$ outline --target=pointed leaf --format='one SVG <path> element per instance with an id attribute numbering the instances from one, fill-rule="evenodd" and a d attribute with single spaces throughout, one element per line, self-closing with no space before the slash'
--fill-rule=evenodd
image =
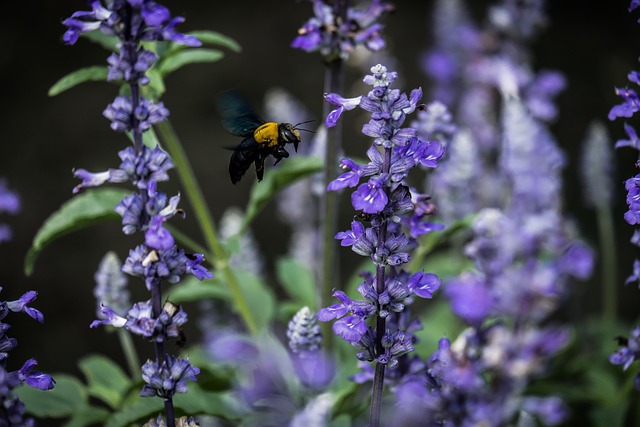
<path id="1" fill-rule="evenodd" d="M 316 284 L 312 272 L 304 265 L 298 261 L 290 257 L 278 259 L 276 268 L 278 279 L 290 297 L 292 297 L 299 306 L 307 306 L 313 311 L 317 310 Z"/>
<path id="2" fill-rule="evenodd" d="M 163 400 L 158 398 L 136 396 L 124 406 L 111 416 L 104 425 L 106 427 L 127 427 L 131 425 L 142 425 L 152 417 L 156 418 L 159 413 L 164 411 Z"/>
<path id="3" fill-rule="evenodd" d="M 260 277 L 250 272 L 236 269 L 235 273 L 242 292 L 243 293 L 259 329 L 265 329 L 269 328 L 275 313 L 275 298 L 272 291 Z"/>
<path id="4" fill-rule="evenodd" d="M 241 52 L 241 46 L 233 39 L 220 33 L 213 31 L 201 30 L 203 31 L 194 31 L 187 34 L 197 37 L 203 44 L 208 45 L 216 45 L 225 47 L 235 52 Z"/>
<path id="5" fill-rule="evenodd" d="M 83 358 L 79 363 L 79 367 L 85 376 L 88 384 L 88 390 L 90 395 L 98 398 L 110 406 L 115 409 L 119 407 L 125 393 L 132 385 L 131 381 L 118 365 L 106 357 L 99 355 L 93 355 Z"/>
<path id="6" fill-rule="evenodd" d="M 77 379 L 69 375 L 63 374 L 52 375 L 56 381 L 55 387 L 47 391 L 43 391 L 26 386 L 20 387 L 16 389 L 16 393 L 20 399 L 24 402 L 30 413 L 38 417 L 67 417 L 74 413 L 88 408 L 88 394 L 82 383 Z"/>
<path id="7" fill-rule="evenodd" d="M 68 74 L 57 81 L 49 90 L 48 95 L 52 97 L 57 95 L 79 84 L 89 81 L 107 81 L 107 66 L 91 66 L 89 67 L 85 67 Z"/>
<path id="8" fill-rule="evenodd" d="M 252 189 L 243 224 L 240 230 L 244 231 L 265 205 L 282 189 L 292 183 L 305 178 L 317 172 L 321 171 L 324 165 L 321 159 L 316 157 L 298 157 L 289 159 L 276 169 L 272 168 L 267 170 L 263 181 L 255 183 Z"/>
<path id="9" fill-rule="evenodd" d="M 220 60 L 224 55 L 222 51 L 209 49 L 189 49 L 176 51 L 165 57 L 160 60 L 157 65 L 157 69 L 163 76 L 167 75 L 188 64 L 197 63 L 214 62 Z"/>
<path id="10" fill-rule="evenodd" d="M 81 37 L 83 37 L 111 52 L 117 52 L 118 48 L 119 39 L 115 36 L 107 35 L 98 30 L 87 32 L 81 34 Z"/>
<path id="11" fill-rule="evenodd" d="M 201 281 L 194 277 L 190 277 L 186 278 L 176 285 L 171 288 L 168 295 L 172 302 L 180 304 L 208 299 L 214 299 L 229 300 L 229 294 L 228 290 L 221 280 L 218 274 L 214 279 L 210 280 Z"/>
<path id="12" fill-rule="evenodd" d="M 242 405 L 240 400 L 231 393 L 221 393 L 204 391 L 199 386 L 197 382 L 188 382 L 188 393 L 176 394 L 174 398 L 174 403 L 177 409 L 181 409 L 188 414 L 194 414 L 203 413 L 229 420 L 238 419 L 240 415 L 247 412 L 247 408 Z"/>
<path id="13" fill-rule="evenodd" d="M 90 406 L 74 412 L 71 417 L 62 427 L 83 427 L 88 426 L 103 425 L 112 412 L 105 409 L 105 408 Z"/>
<path id="14" fill-rule="evenodd" d="M 115 189 L 104 188 L 88 190 L 74 197 L 66 202 L 46 219 L 34 238 L 25 260 L 25 275 L 31 275 L 36 258 L 44 248 L 58 238 L 71 232 L 99 222 L 110 220 L 117 220 L 121 217 L 114 211 L 114 207 L 130 192 L 122 189 Z"/>

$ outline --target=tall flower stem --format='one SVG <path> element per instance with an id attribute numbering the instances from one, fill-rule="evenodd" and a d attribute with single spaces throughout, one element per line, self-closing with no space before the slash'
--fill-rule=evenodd
<path id="1" fill-rule="evenodd" d="M 136 380 L 141 377 L 140 363 L 131 335 L 127 330 L 119 328 L 117 331 L 118 336 L 130 373 L 131 377 Z"/>
<path id="2" fill-rule="evenodd" d="M 598 230 L 602 257 L 602 274 L 603 310 L 602 312 L 603 320 L 610 324 L 615 320 L 617 311 L 617 289 L 618 283 L 617 276 L 616 261 L 617 257 L 615 239 L 615 233 L 611 208 L 608 206 L 599 206 L 597 209 Z"/>
<path id="3" fill-rule="evenodd" d="M 372 397 L 370 411 L 370 427 L 378 427 L 380 424 L 380 416 L 384 381 L 385 365 L 376 361 L 376 365 L 372 389 Z M 382 342 L 383 337 L 386 331 L 386 319 L 378 314 L 376 317 L 376 348 L 379 356 L 385 352 Z M 378 295 L 384 294 L 385 288 L 385 265 L 378 264 L 376 267 L 376 290 Z M 385 246 L 387 234 L 387 222 L 385 221 L 380 226 L 378 230 L 378 251 L 380 254 Z M 389 173 L 390 169 L 392 150 L 391 148 L 385 148 L 384 153 L 384 159 L 382 171 L 383 174 Z M 390 194 L 389 186 L 384 189 L 388 198 Z"/>
<path id="4" fill-rule="evenodd" d="M 218 239 L 211 213 L 200 188 L 195 179 L 195 175 L 181 144 L 170 122 L 166 120 L 156 126 L 163 143 L 175 165 L 178 176 L 193 210 L 206 242 L 206 246 L 215 257 L 213 264 L 217 270 L 221 273 L 230 289 L 235 305 L 249 332 L 255 336 L 258 332 L 258 327 L 237 279 L 229 265 L 229 256 Z"/>
<path id="5" fill-rule="evenodd" d="M 160 281 L 153 284 L 151 291 L 151 295 L 152 309 L 155 317 L 158 318 L 162 312 L 162 291 Z M 175 415 L 173 405 L 172 397 L 164 397 L 164 406 L 165 418 L 167 427 L 175 427 Z M 164 341 L 160 341 L 156 340 L 154 343 L 157 363 L 159 367 L 167 360 L 167 356 Z"/>
<path id="6" fill-rule="evenodd" d="M 337 231 L 339 206 L 339 193 L 324 191 L 321 203 L 322 251 L 322 263 L 319 280 L 320 298 L 320 308 L 330 305 L 332 298 L 332 291 L 339 279 L 339 260 L 335 246 L 335 235 Z M 325 166 L 323 180 L 324 189 L 336 175 L 339 162 L 338 158 L 342 150 L 342 126 L 339 122 L 334 128 L 327 129 L 327 142 L 325 146 Z M 324 93 L 342 93 L 344 84 L 343 69 L 343 60 L 338 56 L 328 63 L 325 72 Z M 324 322 L 321 326 L 325 340 L 324 344 L 328 351 L 332 350 L 333 344 L 331 325 Z M 345 20 L 348 0 L 334 0 L 334 15 Z M 327 103 L 323 103 L 323 117 L 327 117 L 333 107 Z"/>

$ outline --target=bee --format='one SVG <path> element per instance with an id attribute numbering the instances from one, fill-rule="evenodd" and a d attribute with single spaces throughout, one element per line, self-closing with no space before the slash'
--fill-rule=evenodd
<path id="1" fill-rule="evenodd" d="M 308 122 L 299 123 L 295 125 L 288 123 L 267 122 L 257 115 L 245 99 L 236 90 L 222 92 L 218 97 L 218 109 L 222 118 L 223 127 L 232 135 L 244 138 L 236 147 L 226 147 L 233 151 L 229 164 L 229 174 L 233 184 L 239 182 L 252 163 L 254 163 L 258 182 L 263 179 L 265 159 L 271 155 L 276 159 L 274 165 L 279 163 L 282 159 L 290 157 L 285 144 L 293 144 L 296 153 L 301 139 L 300 130 L 297 126 Z"/>

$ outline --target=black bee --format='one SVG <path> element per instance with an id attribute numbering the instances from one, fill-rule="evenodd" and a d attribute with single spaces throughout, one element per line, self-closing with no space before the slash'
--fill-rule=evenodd
<path id="1" fill-rule="evenodd" d="M 279 163 L 282 159 L 289 157 L 289 152 L 285 149 L 285 144 L 292 143 L 296 152 L 301 141 L 300 130 L 296 127 L 302 123 L 295 125 L 288 123 L 267 122 L 257 115 L 243 97 L 237 91 L 226 91 L 218 96 L 218 109 L 221 115 L 224 128 L 233 135 L 244 138 L 240 144 L 232 148 L 233 152 L 229 165 L 229 173 L 232 183 L 237 184 L 253 162 L 255 164 L 257 180 L 262 181 L 264 173 L 264 161 L 270 155 L 276 159 L 275 164 Z"/>

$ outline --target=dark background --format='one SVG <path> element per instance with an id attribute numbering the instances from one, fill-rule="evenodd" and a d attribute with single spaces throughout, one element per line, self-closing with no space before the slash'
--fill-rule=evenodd
<path id="1" fill-rule="evenodd" d="M 9 334 L 20 339 L 12 363 L 20 363 L 30 357 L 37 357 L 43 371 L 77 373 L 76 359 L 93 352 L 108 353 L 121 360 L 116 337 L 87 327 L 95 317 L 93 274 L 106 250 L 116 250 L 122 259 L 140 238 L 123 236 L 117 223 L 101 225 L 62 238 L 41 253 L 31 277 L 23 276 L 24 256 L 37 229 L 60 204 L 71 197 L 71 190 L 78 182 L 70 172 L 76 166 L 99 172 L 118 165 L 117 152 L 128 144 L 124 137 L 111 131 L 102 111 L 117 93 L 115 85 L 91 82 L 49 99 L 47 89 L 62 76 L 82 66 L 103 64 L 107 56 L 104 50 L 83 40 L 70 47 L 62 43 L 63 26 L 59 23 L 75 11 L 88 9 L 83 1 L 40 1 L 4 2 L 0 22 L 0 117 L 3 133 L 0 175 L 8 180 L 9 187 L 20 194 L 23 206 L 20 216 L 1 215 L 0 221 L 12 225 L 15 240 L 0 246 L 0 285 L 4 288 L 0 299 L 15 299 L 28 290 L 38 290 L 39 296 L 34 306 L 42 310 L 46 320 L 43 326 L 21 315 L 8 318 L 13 327 Z M 318 53 L 309 54 L 288 47 L 298 29 L 312 14 L 310 3 L 289 1 L 161 1 L 187 20 L 180 30 L 212 29 L 236 39 L 244 50 L 239 54 L 230 52 L 218 63 L 189 66 L 169 77 L 163 102 L 170 109 L 172 123 L 181 137 L 216 218 L 229 206 L 246 204 L 251 179 L 232 187 L 227 176 L 228 153 L 220 147 L 236 142 L 224 132 L 214 113 L 214 94 L 229 87 L 240 87 L 256 105 L 262 105 L 262 96 L 270 87 L 281 86 L 303 101 L 316 119 L 321 120 L 324 70 Z M 566 208 L 589 243 L 597 244 L 596 225 L 593 212 L 585 206 L 579 168 L 580 145 L 591 119 L 605 120 L 609 110 L 617 101 L 613 87 L 626 85 L 626 74 L 637 66 L 636 59 L 640 53 L 638 15 L 627 13 L 628 1 L 600 1 L 550 0 L 550 25 L 534 46 L 535 69 L 552 68 L 565 72 L 569 85 L 559 99 L 560 120 L 551 127 L 570 162 L 565 172 Z M 406 88 L 429 87 L 429 82 L 418 66 L 420 55 L 430 44 L 430 1 L 398 1 L 396 14 L 387 18 L 385 34 L 389 49 L 398 59 L 398 68 Z M 640 295 L 634 287 L 622 288 L 622 281 L 631 270 L 633 254 L 628 241 L 633 229 L 620 220 L 625 209 L 622 181 L 633 173 L 632 150 L 617 152 L 618 169 L 615 212 L 618 223 L 621 318 L 630 321 L 636 316 Z M 270 257 L 286 252 L 285 239 L 277 238 L 288 229 L 274 216 L 274 205 L 269 205 L 254 225 L 260 243 L 268 246 Z M 599 309 L 601 297 L 597 270 L 589 283 L 579 284 L 573 305 L 586 315 Z M 623 136 L 622 122 L 606 123 L 615 139 Z M 143 284 L 130 280 L 137 299 L 145 298 Z M 473 0 L 473 13 L 479 16 L 488 2 Z M 162 188 L 170 195 L 179 190 L 174 174 L 173 181 Z M 362 72 L 348 71 L 346 82 L 362 79 Z M 189 216 L 183 227 L 196 234 L 195 221 Z"/>

